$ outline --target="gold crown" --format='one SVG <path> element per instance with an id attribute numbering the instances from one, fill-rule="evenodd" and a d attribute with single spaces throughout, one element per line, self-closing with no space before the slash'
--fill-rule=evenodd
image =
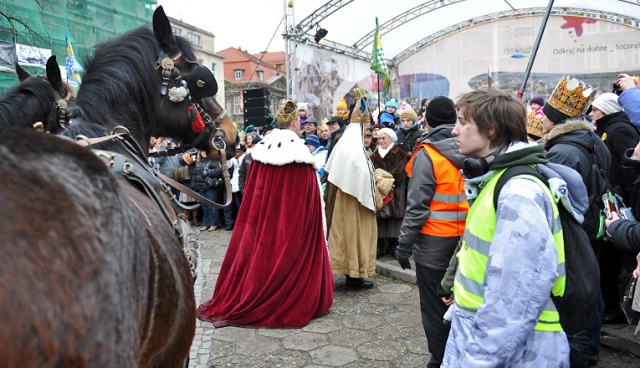
<path id="1" fill-rule="evenodd" d="M 540 138 L 544 135 L 543 132 L 543 124 L 542 119 L 544 115 L 542 114 L 536 114 L 536 111 L 531 111 L 527 116 L 526 129 L 528 134 L 532 135 L 536 137 Z"/>
<path id="2" fill-rule="evenodd" d="M 556 110 L 570 117 L 574 117 L 585 113 L 593 100 L 595 96 L 596 91 L 594 88 L 588 87 L 584 83 L 574 78 L 570 80 L 568 76 L 562 78 L 552 93 L 547 103 Z"/>
<path id="3" fill-rule="evenodd" d="M 292 121 L 298 117 L 298 112 L 296 108 L 296 104 L 290 100 L 282 100 L 280 104 L 278 112 L 276 114 L 276 120 L 283 123 Z M 289 109 L 289 113 L 285 112 Z"/>

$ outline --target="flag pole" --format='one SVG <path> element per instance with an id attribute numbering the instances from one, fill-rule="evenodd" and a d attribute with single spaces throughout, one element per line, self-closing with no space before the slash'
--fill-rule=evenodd
<path id="1" fill-rule="evenodd" d="M 379 122 L 380 114 L 382 113 L 381 106 L 380 86 L 380 76 L 381 75 L 377 74 L 377 92 L 378 100 L 377 98 L 378 108 L 378 119 L 377 119 Z"/>
<path id="2" fill-rule="evenodd" d="M 554 0 L 549 0 L 544 16 L 542 23 L 535 41 L 533 50 L 527 66 L 521 87 L 517 94 L 519 98 L 523 97 L 524 92 L 533 64 L 535 60 L 540 43 L 545 30 L 546 26 Z"/>

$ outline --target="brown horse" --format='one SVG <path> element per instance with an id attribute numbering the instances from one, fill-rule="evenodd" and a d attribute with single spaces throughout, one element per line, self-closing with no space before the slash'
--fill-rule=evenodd
<path id="1" fill-rule="evenodd" d="M 55 54 L 49 58 L 46 65 L 46 76 L 33 76 L 16 63 L 15 67 L 19 82 L 8 90 L 0 99 L 0 127 L 9 126 L 23 126 L 58 134 L 68 125 L 69 115 L 67 107 L 73 100 L 75 93 L 67 84 L 63 82 Z"/>
<path id="2" fill-rule="evenodd" d="M 233 154 L 236 131 L 229 118 L 219 118 L 211 96 L 216 90 L 201 91 L 194 86 L 202 83 L 193 50 L 184 39 L 173 37 L 168 19 L 160 7 L 154 14 L 153 32 L 144 26 L 97 47 L 90 62 L 73 110 L 73 122 L 63 134 L 70 136 L 102 137 L 112 131 L 128 133 L 92 146 L 93 152 L 69 139 L 22 128 L 3 128 L 0 138 L 0 216 L 0 232 L 3 236 L 0 243 L 0 360 L 3 366 L 39 367 L 74 366 L 118 367 L 177 367 L 187 358 L 195 329 L 195 304 L 190 266 L 176 231 L 184 236 L 174 211 L 157 189 L 157 180 L 145 165 L 150 135 L 174 137 L 185 142 L 194 142 L 200 134 L 193 124 L 199 103 L 214 120 L 197 146 L 218 154 L 212 143 L 213 136 L 223 137 L 229 155 Z M 170 95 L 182 86 L 188 94 L 171 102 Z"/>

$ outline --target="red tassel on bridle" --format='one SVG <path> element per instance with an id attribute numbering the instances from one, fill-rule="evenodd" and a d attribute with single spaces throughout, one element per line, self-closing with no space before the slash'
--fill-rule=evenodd
<path id="1" fill-rule="evenodd" d="M 203 131 L 205 127 L 205 124 L 199 112 L 195 109 L 193 105 L 190 105 L 188 108 L 190 116 L 193 114 L 193 118 L 191 123 L 192 129 L 193 132 L 197 134 Z"/>

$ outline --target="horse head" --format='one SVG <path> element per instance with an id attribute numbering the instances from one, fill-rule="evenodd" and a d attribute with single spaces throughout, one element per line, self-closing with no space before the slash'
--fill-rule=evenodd
<path id="1" fill-rule="evenodd" d="M 218 158 L 220 150 L 225 150 L 228 158 L 235 155 L 235 146 L 237 139 L 237 129 L 222 107 L 218 103 L 214 97 L 218 90 L 217 82 L 212 72 L 207 68 L 197 63 L 197 58 L 191 44 L 185 39 L 173 34 L 170 23 L 161 5 L 155 11 L 153 17 L 153 30 L 162 50 L 156 63 L 157 68 L 161 71 L 162 80 L 161 95 L 169 97 L 169 103 L 165 97 L 162 102 L 163 106 L 181 101 L 175 101 L 184 97 L 189 103 L 187 109 L 190 122 L 186 125 L 187 129 L 175 129 L 185 132 L 181 137 L 175 137 L 182 140 L 183 148 L 188 149 L 194 147 L 208 151 L 209 157 Z M 159 109 L 160 118 L 165 120 L 161 124 L 170 125 L 178 123 L 182 119 L 174 118 L 167 122 L 166 118 L 172 116 L 164 109 Z"/>
<path id="2" fill-rule="evenodd" d="M 145 153 L 148 151 L 151 136 L 172 138 L 208 151 L 213 155 L 217 152 L 212 141 L 215 136 L 224 136 L 228 156 L 235 154 L 234 145 L 237 133 L 232 123 L 217 123 L 218 118 L 211 106 L 216 106 L 213 96 L 217 91 L 217 83 L 210 70 L 198 64 L 192 45 L 185 39 L 173 35 L 169 21 L 162 8 L 158 7 L 153 14 L 153 31 L 144 26 L 130 31 L 121 36 L 96 46 L 93 56 L 86 64 L 85 73 L 72 113 L 74 124 L 64 134 L 73 137 L 79 134 L 87 135 L 89 128 L 95 135 L 108 133 L 118 126 L 126 127 Z M 211 114 L 210 125 L 205 117 Z M 76 121 L 87 123 L 77 126 Z"/>
<path id="3" fill-rule="evenodd" d="M 67 84 L 63 82 L 55 54 L 49 58 L 46 65 L 46 76 L 33 76 L 16 62 L 15 67 L 19 83 L 10 88 L 0 99 L 0 126 L 16 126 L 31 127 L 41 131 L 47 131 L 55 134 L 66 128 L 70 117 L 67 107 L 73 101 L 75 93 Z"/>

